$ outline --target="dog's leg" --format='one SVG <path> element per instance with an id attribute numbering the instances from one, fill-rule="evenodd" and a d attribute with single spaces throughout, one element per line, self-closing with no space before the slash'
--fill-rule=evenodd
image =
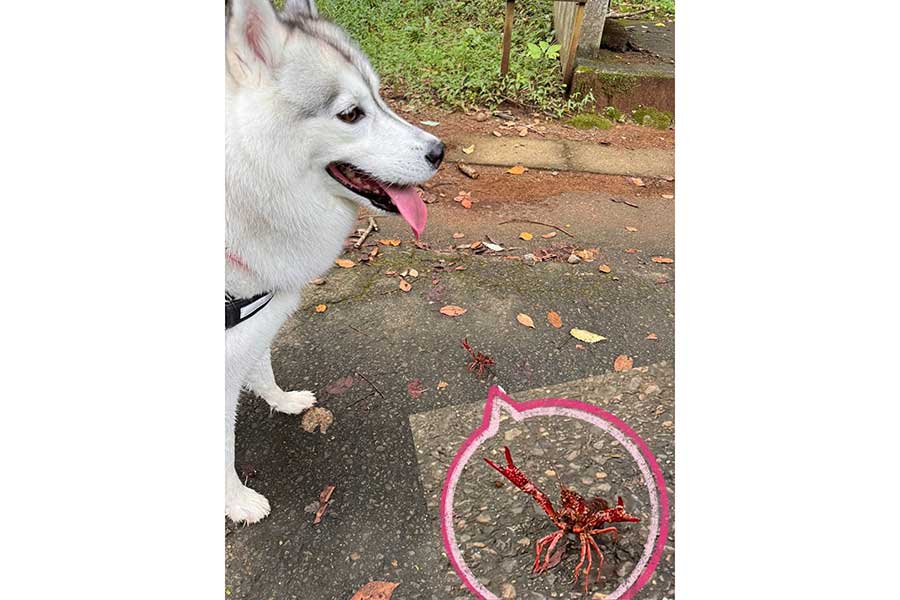
<path id="1" fill-rule="evenodd" d="M 262 495 L 246 486 L 240 481 L 234 466 L 235 422 L 240 386 L 226 383 L 225 414 L 225 510 L 226 516 L 236 522 L 254 523 L 262 519 L 270 513 L 270 507 L 268 500 Z"/>
<path id="2" fill-rule="evenodd" d="M 264 355 L 256 365 L 253 371 L 248 378 L 247 387 L 257 395 L 266 401 L 273 410 L 289 414 L 298 414 L 314 405 L 317 399 L 311 391 L 295 391 L 287 392 L 281 389 L 275 381 L 271 363 L 271 354 L 268 348 Z"/>

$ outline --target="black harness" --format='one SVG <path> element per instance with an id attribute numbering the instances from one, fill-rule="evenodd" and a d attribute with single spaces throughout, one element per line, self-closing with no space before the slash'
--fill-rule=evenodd
<path id="1" fill-rule="evenodd" d="M 226 330 L 235 326 L 248 319 L 257 313 L 269 303 L 274 296 L 273 292 L 262 293 L 249 298 L 235 298 L 226 292 L 225 295 L 225 328 Z"/>

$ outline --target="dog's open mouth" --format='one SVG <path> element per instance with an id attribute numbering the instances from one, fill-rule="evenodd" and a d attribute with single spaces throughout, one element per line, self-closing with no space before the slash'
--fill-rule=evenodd
<path id="1" fill-rule="evenodd" d="M 347 163 L 332 163 L 326 168 L 329 175 L 343 186 L 354 193 L 367 199 L 374 206 L 387 212 L 398 213 L 405 219 L 412 229 L 417 240 L 425 227 L 427 219 L 427 207 L 414 186 L 402 186 L 381 181 L 369 175 Z"/>

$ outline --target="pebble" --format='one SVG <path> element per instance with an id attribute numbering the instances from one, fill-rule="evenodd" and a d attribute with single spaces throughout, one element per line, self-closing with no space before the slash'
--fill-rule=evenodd
<path id="1" fill-rule="evenodd" d="M 595 477 L 598 479 L 604 479 L 608 476 L 607 473 L 600 471 L 595 473 Z"/>
<path id="2" fill-rule="evenodd" d="M 644 388 L 643 393 L 647 395 L 652 395 L 657 394 L 662 390 L 659 386 L 655 384 L 649 384 Z"/>
<path id="3" fill-rule="evenodd" d="M 520 538 L 517 542 L 519 545 L 524 546 L 526 547 L 530 545 L 530 539 L 526 537 L 522 537 L 524 538 Z"/>
<path id="4" fill-rule="evenodd" d="M 530 253 L 523 255 L 523 259 L 526 263 L 531 264 L 535 264 L 537 261 L 535 255 L 531 253 Z"/>
<path id="5" fill-rule="evenodd" d="M 489 115 L 485 113 L 480 113 L 476 114 L 475 119 L 478 122 L 483 122 L 488 120 L 489 119 Z"/>
<path id="6" fill-rule="evenodd" d="M 583 261 L 582 260 L 581 258 L 574 254 L 570 254 L 570 255 L 566 261 L 570 264 L 577 264 Z"/>
<path id="7" fill-rule="evenodd" d="M 555 470 L 551 469 L 547 469 L 544 473 L 547 477 L 555 477 L 557 474 Z"/>
<path id="8" fill-rule="evenodd" d="M 476 521 L 480 523 L 485 524 L 490 523 L 491 519 L 490 515 L 484 512 L 482 512 L 476 517 Z"/>
<path id="9" fill-rule="evenodd" d="M 361 557 L 361 555 L 360 554 L 356 552 L 352 552 L 350 555 L 351 560 L 356 561 L 360 559 Z"/>
<path id="10" fill-rule="evenodd" d="M 514 600 L 516 597 L 516 591 L 513 585 L 508 583 L 504 583 L 501 587 L 501 600 Z"/>

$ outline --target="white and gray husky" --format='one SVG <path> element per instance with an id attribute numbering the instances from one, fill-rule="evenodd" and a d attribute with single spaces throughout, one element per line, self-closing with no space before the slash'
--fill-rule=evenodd
<path id="1" fill-rule="evenodd" d="M 279 15 L 267 0 L 233 0 L 226 8 L 226 121 L 225 132 L 226 186 L 225 273 L 226 309 L 225 356 L 225 513 L 231 520 L 252 523 L 264 518 L 271 510 L 265 497 L 242 484 L 234 468 L 234 429 L 238 400 L 242 387 L 253 391 L 277 411 L 294 415 L 314 405 L 316 396 L 310 391 L 283 391 L 275 382 L 268 350 L 278 330 L 298 305 L 300 289 L 329 269 L 342 250 L 344 241 L 355 226 L 359 206 L 377 214 L 400 214 L 418 237 L 426 224 L 426 207 L 414 187 L 433 176 L 443 158 L 444 146 L 437 138 L 405 122 L 391 111 L 379 94 L 379 79 L 362 52 L 339 27 L 319 17 L 313 0 L 289 0 Z"/>

